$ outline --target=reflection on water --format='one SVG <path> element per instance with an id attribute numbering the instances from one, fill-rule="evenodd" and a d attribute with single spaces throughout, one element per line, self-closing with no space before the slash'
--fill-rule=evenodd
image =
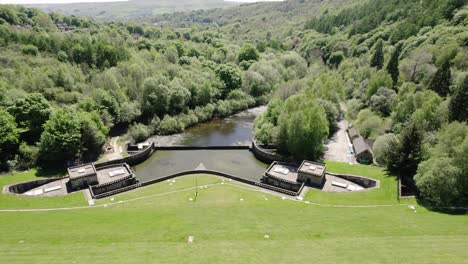
<path id="1" fill-rule="evenodd" d="M 160 146 L 180 145 L 193 146 L 217 146 L 240 145 L 248 145 L 252 139 L 252 135 L 253 123 L 256 116 L 265 111 L 266 107 L 262 106 L 244 111 L 240 113 L 224 119 L 215 119 L 208 122 L 195 125 L 187 129 L 184 133 L 167 136 L 155 136 L 149 139 Z"/>
<path id="2" fill-rule="evenodd" d="M 153 179 L 161 178 L 168 175 L 176 173 L 195 169 L 202 164 L 206 169 L 228 173 L 240 177 L 259 182 L 267 166 L 267 165 L 257 160 L 250 151 L 246 150 L 173 150 L 169 151 L 157 151 L 146 161 L 136 167 L 136 177 L 140 182 L 144 182 Z"/>
<path id="3" fill-rule="evenodd" d="M 145 162 L 136 167 L 136 177 L 141 182 L 159 178 L 176 173 L 193 170 L 202 164 L 206 169 L 228 173 L 240 177 L 256 181 L 260 181 L 262 175 L 267 167 L 267 165 L 257 160 L 251 152 L 246 150 L 175 150 L 173 151 L 157 151 Z M 188 129 L 184 133 L 168 136 L 157 136 L 153 137 L 148 141 L 153 141 L 159 146 L 181 145 L 190 146 L 218 146 L 241 145 L 249 145 L 252 139 L 252 133 L 253 123 L 256 116 L 265 111 L 266 107 L 257 107 L 223 119 L 216 119 L 206 123 L 198 124 Z"/>

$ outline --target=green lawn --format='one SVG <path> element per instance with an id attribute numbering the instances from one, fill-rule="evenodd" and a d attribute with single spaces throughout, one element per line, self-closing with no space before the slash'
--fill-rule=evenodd
<path id="1" fill-rule="evenodd" d="M 96 207 L 76 210 L 40 212 L 0 212 L 0 263 L 189 263 L 285 263 L 295 261 L 309 263 L 468 263 L 468 219 L 466 215 L 451 215 L 432 212 L 418 206 L 416 212 L 405 206 L 362 208 L 345 208 L 323 207 L 296 201 L 284 200 L 280 197 L 244 188 L 236 183 L 216 177 L 200 175 L 177 178 L 175 183 L 164 182 L 115 196 L 99 200 Z M 375 190 L 368 193 L 356 193 L 351 195 L 310 193 L 306 200 L 331 204 L 384 204 L 397 203 L 396 194 L 391 193 L 385 198 L 387 192 L 391 192 L 392 188 L 384 186 L 381 190 Z M 338 172 L 342 169 L 352 174 L 379 172 L 378 168 L 342 164 L 328 163 L 330 171 Z M 0 206 L 7 209 L 5 202 L 16 204 L 18 209 L 25 206 L 22 198 L 13 196 L 8 200 L 1 194 Z M 27 198 L 37 207 L 54 207 L 56 203 L 46 199 Z M 69 207 L 75 203 L 81 206 L 85 202 L 81 194 L 66 202 Z M 207 188 L 199 188 L 199 195 L 195 201 L 194 188 L 196 181 L 201 185 L 211 185 Z M 374 177 L 394 186 L 393 179 L 380 174 Z M 187 238 L 192 235 L 196 238 L 193 244 L 187 244 Z M 12 176 L 24 179 L 34 176 L 30 175 Z M 0 178 L 1 184 L 5 184 L 6 179 Z"/>
<path id="2" fill-rule="evenodd" d="M 20 209 L 39 208 L 54 208 L 59 207 L 80 206 L 87 205 L 87 204 L 82 193 L 76 193 L 62 197 L 38 198 L 15 195 L 10 195 L 0 194 L 0 209 L 15 209 L 22 208 Z M 42 173 L 35 170 L 30 170 L 30 171 L 8 175 L 0 176 L 0 190 L 3 190 L 4 186 L 22 182 L 44 179 L 39 176 L 44 173 Z M 53 175 L 56 176 L 60 176 L 64 175 L 64 172 L 47 172 L 46 175 L 49 176 Z"/>
<path id="3" fill-rule="evenodd" d="M 395 177 L 388 176 L 384 170 L 375 166 L 359 165 L 358 164 L 352 165 L 345 163 L 326 161 L 327 171 L 338 173 L 356 175 L 372 178 L 380 181 L 380 188 L 374 190 L 358 192 L 331 193 L 327 193 L 317 190 L 310 190 L 305 199 L 315 203 L 328 204 L 353 205 L 363 205 L 386 204 L 394 204 L 398 203 L 397 181 Z M 415 199 L 403 199 L 400 203 L 416 203 Z"/>

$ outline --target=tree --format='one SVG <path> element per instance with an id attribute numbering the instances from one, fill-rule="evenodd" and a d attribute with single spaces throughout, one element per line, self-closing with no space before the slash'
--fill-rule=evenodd
<path id="1" fill-rule="evenodd" d="M 345 58 L 343 51 L 336 51 L 331 54 L 327 62 L 327 64 L 331 66 L 331 67 L 338 68 L 338 67 Z"/>
<path id="2" fill-rule="evenodd" d="M 33 93 L 26 96 L 26 97 L 17 99 L 13 105 L 8 110 L 15 118 L 18 125 L 23 131 L 23 138 L 30 143 L 34 143 L 38 141 L 43 130 L 43 125 L 49 118 L 51 111 L 51 107 L 49 103 L 42 94 L 37 93 Z"/>
<path id="3" fill-rule="evenodd" d="M 14 117 L 4 110 L 0 109 L 0 170 L 5 169 L 6 165 L 4 162 L 13 157 L 14 152 L 17 145 L 19 141 L 19 130 L 16 125 Z"/>
<path id="4" fill-rule="evenodd" d="M 26 45 L 22 47 L 21 50 L 23 54 L 31 55 L 36 56 L 39 52 L 38 48 L 36 46 L 32 45 Z"/>
<path id="5" fill-rule="evenodd" d="M 80 120 L 76 117 L 76 113 L 69 110 L 59 110 L 54 113 L 44 127 L 45 129 L 41 136 L 39 155 L 39 163 L 45 167 L 53 167 L 63 165 L 63 162 L 68 161 L 74 161 L 79 157 L 81 142 Z"/>
<path id="6" fill-rule="evenodd" d="M 161 75 L 157 77 L 152 77 L 145 79 L 143 84 L 144 90 L 144 103 L 143 107 L 145 112 L 150 115 L 157 115 L 162 116 L 168 111 L 170 100 L 171 92 L 168 86 L 167 87 L 168 82 L 165 77 Z"/>
<path id="7" fill-rule="evenodd" d="M 367 97 L 367 99 L 370 99 L 373 95 L 377 93 L 377 92 L 381 87 L 390 88 L 392 87 L 392 81 L 391 77 L 388 73 L 383 70 L 382 70 L 372 73 L 372 74 L 369 80 L 366 93 Z"/>
<path id="8" fill-rule="evenodd" d="M 468 76 L 466 76 L 461 84 L 456 88 L 452 97 L 449 104 L 449 120 L 452 121 L 468 122 Z"/>
<path id="9" fill-rule="evenodd" d="M 457 179 L 461 172 L 457 167 L 453 166 L 451 158 L 442 158 L 440 159 L 429 160 L 424 162 L 419 166 L 418 173 L 415 177 L 416 185 L 420 194 L 419 196 L 421 201 L 425 204 L 437 206 L 452 206 L 457 204 L 457 199 L 459 199 L 460 193 L 458 192 Z"/>
<path id="10" fill-rule="evenodd" d="M 419 192 L 418 199 L 424 204 L 432 206 L 468 206 L 468 157 L 466 154 L 468 150 L 468 126 L 464 123 L 452 122 L 441 129 L 437 135 L 437 143 L 429 148 L 430 157 L 425 161 L 421 163 L 414 179 Z"/>
<path id="11" fill-rule="evenodd" d="M 179 79 L 174 79 L 171 83 L 170 107 L 171 112 L 175 113 L 179 113 L 187 109 L 188 102 L 190 101 L 191 94 L 189 90 L 188 90 L 183 86 L 181 84 Z"/>
<path id="12" fill-rule="evenodd" d="M 279 125 L 278 148 L 280 151 L 288 153 L 298 159 L 310 159 L 315 160 L 319 158 L 323 151 L 323 141 L 328 137 L 328 124 L 324 110 L 311 95 L 298 94 L 291 97 L 286 100 L 283 113 L 280 116 L 278 121 Z"/>
<path id="13" fill-rule="evenodd" d="M 399 144 L 397 136 L 393 134 L 386 134 L 377 138 L 373 146 L 373 151 L 375 159 L 375 160 L 379 165 L 386 166 L 389 164 L 389 160 L 393 155 L 394 157 L 393 152 L 395 148 L 397 148 Z"/>
<path id="14" fill-rule="evenodd" d="M 374 46 L 374 53 L 371 59 L 371 61 L 370 66 L 381 70 L 384 64 L 383 43 L 382 38 L 381 40 L 380 38 Z"/>
<path id="15" fill-rule="evenodd" d="M 436 92 L 441 96 L 443 97 L 447 96 L 450 91 L 451 77 L 451 73 L 450 64 L 449 60 L 445 60 L 445 61 L 437 70 L 432 80 L 430 85 L 430 89 Z"/>
<path id="16" fill-rule="evenodd" d="M 218 77 L 224 84 L 224 88 L 222 91 L 222 97 L 225 98 L 229 93 L 231 91 L 240 87 L 241 87 L 241 73 L 238 67 L 231 63 L 227 63 L 229 64 L 222 64 L 217 67 L 216 72 L 216 73 Z"/>
<path id="17" fill-rule="evenodd" d="M 393 101 L 393 99 L 396 94 L 394 90 L 386 88 L 387 87 L 380 87 L 377 91 L 370 99 L 370 106 L 373 111 L 382 113 L 385 116 L 389 116 L 391 112 L 391 108 Z"/>
<path id="18" fill-rule="evenodd" d="M 257 61 L 259 57 L 259 56 L 258 52 L 256 48 L 250 44 L 244 44 L 241 48 L 239 52 L 238 57 L 239 62 L 252 60 Z"/>
<path id="19" fill-rule="evenodd" d="M 81 144 L 80 150 L 81 156 L 81 160 L 88 162 L 96 160 L 102 152 L 102 148 L 105 143 L 106 136 L 108 133 L 109 129 L 105 126 L 97 112 L 86 112 L 82 111 L 78 113 L 78 118 L 80 122 Z"/>
<path id="20" fill-rule="evenodd" d="M 335 131 L 338 117 L 339 117 L 340 112 L 338 107 L 332 102 L 328 100 L 320 99 L 318 99 L 317 102 L 320 106 L 322 106 L 325 112 L 329 127 L 329 134 L 331 134 Z"/>
<path id="21" fill-rule="evenodd" d="M 388 161 L 387 168 L 390 172 L 396 174 L 400 178 L 403 185 L 414 191 L 414 183 L 413 178 L 417 171 L 418 165 L 423 159 L 423 148 L 422 146 L 423 136 L 421 131 L 414 122 L 410 122 L 402 131 L 399 138 L 399 145 L 395 149 L 394 155 L 390 156 Z"/>
<path id="22" fill-rule="evenodd" d="M 257 98 L 270 92 L 271 88 L 270 86 L 262 75 L 256 72 L 252 71 L 246 71 L 243 76 L 242 81 L 242 87 L 244 91 L 253 96 Z"/>
<path id="23" fill-rule="evenodd" d="M 386 67 L 387 71 L 390 75 L 393 81 L 393 87 L 396 87 L 397 81 L 398 83 L 399 71 L 399 57 L 401 52 L 402 46 L 402 44 L 397 44 L 389 62 Z"/>

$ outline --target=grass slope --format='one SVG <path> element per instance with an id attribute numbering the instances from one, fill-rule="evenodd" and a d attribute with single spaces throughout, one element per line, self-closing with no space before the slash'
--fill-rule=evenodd
<path id="1" fill-rule="evenodd" d="M 200 175 L 178 178 L 175 183 L 164 182 L 115 196 L 113 202 L 108 198 L 98 201 L 98 205 L 108 204 L 104 207 L 65 211 L 39 212 L 0 212 L 0 263 L 89 263 L 129 262 L 166 263 L 282 263 L 296 261 L 323 263 L 351 262 L 372 263 L 467 263 L 468 231 L 466 215 L 450 215 L 431 212 L 418 207 L 416 213 L 405 206 L 366 208 L 344 208 L 322 207 L 295 201 L 283 200 L 277 196 L 238 187 L 236 183 L 225 180 L 223 185 L 220 178 Z M 307 197 L 331 203 L 342 203 L 346 200 L 352 200 L 357 203 L 396 203 L 395 194 L 384 200 L 386 189 L 372 191 L 373 195 L 361 193 L 341 198 L 339 194 L 322 194 L 313 192 Z M 374 172 L 377 168 L 328 163 L 329 168 L 336 172 L 342 169 Z M 188 200 L 194 197 L 194 188 L 196 181 L 201 185 L 213 184 L 207 188 L 202 188 L 196 201 Z M 51 206 L 42 199 L 28 199 L 44 206 Z M 186 244 L 189 235 L 195 236 L 194 244 Z M 379 177 L 392 183 L 382 173 Z M 269 239 L 264 238 L 265 233 L 269 235 Z M 4 208 L 4 199 L 0 204 Z"/>

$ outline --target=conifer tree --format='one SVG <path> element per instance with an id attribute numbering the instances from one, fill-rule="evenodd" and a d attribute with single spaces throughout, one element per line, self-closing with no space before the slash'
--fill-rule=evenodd
<path id="1" fill-rule="evenodd" d="M 451 76 L 450 62 L 447 59 L 436 72 L 434 76 L 430 85 L 430 89 L 438 93 L 439 95 L 444 97 L 447 96 L 450 90 Z"/>
<path id="2" fill-rule="evenodd" d="M 383 68 L 384 63 L 383 44 L 382 39 L 379 39 L 375 45 L 374 52 L 374 53 L 371 59 L 371 63 L 370 66 L 375 68 L 379 69 L 379 70 Z"/>
<path id="3" fill-rule="evenodd" d="M 393 87 L 395 87 L 398 81 L 399 73 L 399 58 L 401 51 L 402 46 L 401 44 L 397 44 L 395 47 L 395 50 L 386 68 L 388 73 L 391 75 L 393 82 Z"/>
<path id="4" fill-rule="evenodd" d="M 456 88 L 454 93 L 450 101 L 449 106 L 449 120 L 452 121 L 468 122 L 468 75 L 459 87 Z"/>

